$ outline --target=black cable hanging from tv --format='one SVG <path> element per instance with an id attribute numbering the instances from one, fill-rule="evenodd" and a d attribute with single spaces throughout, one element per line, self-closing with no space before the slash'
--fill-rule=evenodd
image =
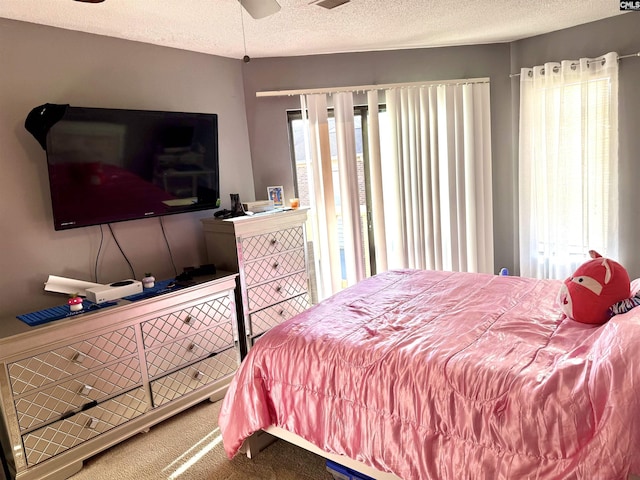
<path id="1" fill-rule="evenodd" d="M 111 224 L 107 224 L 110 231 L 115 242 L 123 257 L 127 263 L 130 269 L 132 274 L 132 278 L 134 279 L 138 278 L 136 276 L 132 265 L 128 258 L 124 252 L 117 239 L 112 228 Z"/>

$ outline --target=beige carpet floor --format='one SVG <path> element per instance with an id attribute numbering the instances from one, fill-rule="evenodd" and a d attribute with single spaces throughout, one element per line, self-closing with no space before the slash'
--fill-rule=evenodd
<path id="1" fill-rule="evenodd" d="M 326 470 L 323 458 L 280 440 L 269 446 L 252 459 L 240 453 L 230 461 L 225 455 L 217 422 L 221 402 L 213 403 L 206 401 L 151 428 L 149 432 L 139 434 L 87 460 L 82 471 L 70 478 L 74 480 L 224 480 L 332 480 L 333 476 Z"/>

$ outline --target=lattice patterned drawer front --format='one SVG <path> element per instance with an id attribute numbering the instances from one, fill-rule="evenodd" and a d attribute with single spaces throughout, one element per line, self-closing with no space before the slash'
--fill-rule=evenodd
<path id="1" fill-rule="evenodd" d="M 51 387 L 26 395 L 15 400 L 15 404 L 18 415 L 18 420 L 21 430 L 30 429 L 40 424 L 60 418 L 63 414 L 76 409 L 93 401 L 98 401 L 122 391 L 126 391 L 142 383 L 142 376 L 138 357 L 136 356 L 88 373 Z"/>
<path id="2" fill-rule="evenodd" d="M 137 351 L 135 336 L 133 325 L 106 334 L 85 340 L 54 350 L 12 363 L 8 367 L 12 388 L 14 395 L 18 395 L 52 382 L 96 368 L 105 363 L 133 354 Z"/>
<path id="3" fill-rule="evenodd" d="M 234 348 L 230 348 L 212 357 L 204 360 L 193 365 L 151 382 L 151 387 L 153 402 L 156 407 L 162 405 L 210 383 L 234 373 L 238 367 L 236 351 Z"/>
<path id="4" fill-rule="evenodd" d="M 212 352 L 221 350 L 234 344 L 233 335 L 230 327 L 225 328 L 219 327 L 215 327 L 212 329 L 206 330 L 154 349 L 145 351 L 149 377 L 155 377 L 181 365 L 185 365 L 198 359 L 207 356 Z"/>
<path id="5" fill-rule="evenodd" d="M 242 255 L 245 261 L 255 259 L 285 251 L 304 247 L 304 236 L 303 229 L 301 226 L 292 228 L 245 238 L 242 239 Z"/>
<path id="6" fill-rule="evenodd" d="M 260 309 L 280 302 L 286 299 L 305 293 L 308 289 L 306 272 L 303 271 L 296 274 L 274 280 L 248 289 L 247 292 L 247 299 L 249 311 L 255 311 Z"/>
<path id="7" fill-rule="evenodd" d="M 82 443 L 130 420 L 144 413 L 148 407 L 148 403 L 143 388 L 140 387 L 66 419 L 59 421 L 23 436 L 23 442 L 28 466 L 32 466 Z"/>
<path id="8" fill-rule="evenodd" d="M 250 319 L 251 324 L 250 335 L 254 336 L 264 332 L 309 308 L 310 304 L 307 293 L 293 298 L 251 314 Z"/>
<path id="9" fill-rule="evenodd" d="M 230 319 L 231 313 L 230 301 L 228 296 L 224 296 L 187 308 L 143 322 L 142 326 L 144 345 L 148 348 L 192 333 L 215 324 L 223 324 L 224 328 L 231 329 L 231 323 Z"/>
<path id="10" fill-rule="evenodd" d="M 300 249 L 291 252 L 275 255 L 271 257 L 247 263 L 244 268 L 246 285 L 251 286 L 275 278 L 286 275 L 306 269 L 304 249 Z"/>

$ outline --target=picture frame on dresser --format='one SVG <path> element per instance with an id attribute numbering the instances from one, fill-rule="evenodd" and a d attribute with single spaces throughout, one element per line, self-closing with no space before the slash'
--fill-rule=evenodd
<path id="1" fill-rule="evenodd" d="M 299 208 L 232 218 L 228 219 L 208 218 L 200 219 L 203 225 L 208 261 L 225 270 L 237 272 L 236 306 L 240 335 L 245 339 L 241 344 L 243 358 L 256 340 L 268 330 L 310 307 L 308 253 L 306 231 L 307 209 Z"/>
<path id="2" fill-rule="evenodd" d="M 273 202 L 274 207 L 284 207 L 284 192 L 282 186 L 268 186 L 267 189 L 268 198 Z"/>

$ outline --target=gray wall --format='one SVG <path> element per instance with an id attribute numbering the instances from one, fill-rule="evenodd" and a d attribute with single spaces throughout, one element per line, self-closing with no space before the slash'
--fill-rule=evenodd
<path id="1" fill-rule="evenodd" d="M 283 185 L 286 198 L 293 189 L 292 161 L 289 150 L 286 117 L 286 109 L 299 109 L 299 97 L 256 97 L 256 92 L 340 86 L 350 86 L 485 77 L 490 77 L 494 197 L 495 247 L 495 262 L 497 267 L 504 266 L 512 269 L 515 264 L 513 233 L 515 228 L 512 200 L 515 194 L 511 140 L 511 100 L 509 70 L 509 44 L 494 44 L 489 45 L 328 55 L 263 59 L 255 59 L 244 66 L 245 98 L 251 145 L 256 198 L 265 197 L 267 185 Z"/>
<path id="2" fill-rule="evenodd" d="M 66 299 L 59 294 L 45 293 L 42 287 L 50 274 L 93 281 L 94 266 L 100 240 L 99 226 L 54 232 L 51 211 L 45 153 L 33 137 L 23 127 L 26 116 L 32 108 L 47 102 L 84 106 L 210 112 L 218 114 L 223 206 L 230 207 L 229 193 L 240 193 L 242 199 L 254 199 L 243 90 L 241 61 L 19 22 L 0 19 L 0 222 L 0 263 L 2 270 L 0 281 L 0 316 L 24 313 L 63 303 Z M 148 270 L 160 278 L 172 278 L 174 271 L 158 218 L 113 224 L 113 230 L 139 278 Z M 199 219 L 212 211 L 164 217 L 163 222 L 177 269 L 206 263 L 206 249 Z M 105 239 L 98 268 L 100 284 L 131 277 L 128 266 L 105 227 Z"/>
<path id="3" fill-rule="evenodd" d="M 640 58 L 633 57 L 620 60 L 619 65 L 619 167 L 620 221 L 619 236 L 621 245 L 619 262 L 626 267 L 632 278 L 640 277 L 640 254 L 638 250 L 640 243 L 640 223 L 638 219 L 639 204 L 638 187 L 640 183 L 640 137 L 638 130 L 640 123 Z M 620 55 L 640 53 L 640 14 L 632 12 L 626 14 L 568 29 L 519 41 L 512 44 L 511 72 L 519 72 L 520 68 L 542 64 L 546 62 L 585 57 L 593 58 L 613 50 Z M 518 82 L 516 78 L 513 82 L 513 138 L 517 139 L 518 127 Z M 517 159 L 517 140 L 513 142 L 516 147 L 513 159 Z"/>

